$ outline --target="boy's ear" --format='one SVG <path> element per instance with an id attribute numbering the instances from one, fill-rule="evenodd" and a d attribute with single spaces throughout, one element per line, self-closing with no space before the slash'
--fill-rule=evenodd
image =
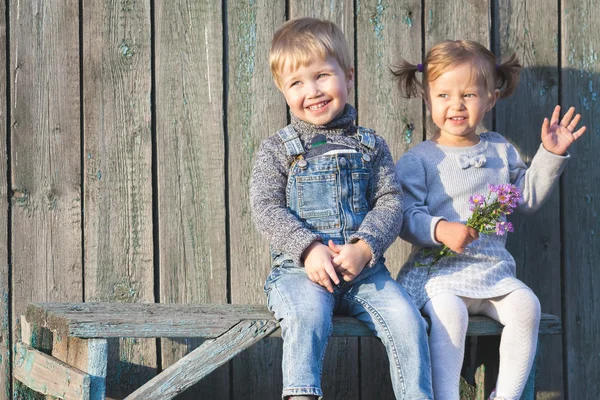
<path id="1" fill-rule="evenodd" d="M 499 91 L 500 90 L 496 89 L 490 95 L 490 101 L 485 111 L 488 112 L 492 110 L 496 103 L 499 97 Z"/>
<path id="2" fill-rule="evenodd" d="M 352 66 L 347 73 L 346 75 L 347 77 L 347 89 L 349 93 L 354 86 L 354 80 L 355 78 L 354 69 Z"/>

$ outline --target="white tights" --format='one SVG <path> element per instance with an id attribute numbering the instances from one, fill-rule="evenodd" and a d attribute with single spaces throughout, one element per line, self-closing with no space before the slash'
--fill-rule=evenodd
<path id="1" fill-rule="evenodd" d="M 530 289 L 519 289 L 507 295 L 490 299 L 469 299 L 450 294 L 438 295 L 429 300 L 422 311 L 431 319 L 430 348 L 434 396 L 435 400 L 458 400 L 460 375 L 464 354 L 465 339 L 468 323 L 468 316 L 477 314 L 487 316 L 505 325 L 501 336 L 499 372 L 496 389 L 496 397 L 508 400 L 519 399 L 524 389 L 536 352 L 540 314 L 539 300 Z"/>

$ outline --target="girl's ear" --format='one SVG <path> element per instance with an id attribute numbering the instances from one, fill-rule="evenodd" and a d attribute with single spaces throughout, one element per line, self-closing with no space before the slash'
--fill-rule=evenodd
<path id="1" fill-rule="evenodd" d="M 487 106 L 485 111 L 488 112 L 492 110 L 496 103 L 499 97 L 499 91 L 500 90 L 496 89 L 490 95 L 490 100 L 488 106 Z"/>

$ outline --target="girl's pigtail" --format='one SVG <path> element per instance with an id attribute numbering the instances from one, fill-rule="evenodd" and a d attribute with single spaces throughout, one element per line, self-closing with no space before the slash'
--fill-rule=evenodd
<path id="1" fill-rule="evenodd" d="M 423 72 L 423 68 L 421 64 L 417 65 L 412 64 L 403 59 L 402 59 L 399 65 L 390 69 L 390 70 L 398 84 L 398 86 L 402 96 L 406 98 L 418 97 L 421 93 L 421 84 L 416 76 L 416 72 Z"/>
<path id="2" fill-rule="evenodd" d="M 500 90 L 499 97 L 501 98 L 505 98 L 511 95 L 515 90 L 519 81 L 519 75 L 522 67 L 514 52 L 509 59 L 503 63 L 497 65 L 496 82 L 496 88 Z"/>

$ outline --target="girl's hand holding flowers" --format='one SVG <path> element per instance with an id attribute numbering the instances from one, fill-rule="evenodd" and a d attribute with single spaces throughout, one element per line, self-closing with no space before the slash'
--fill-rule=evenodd
<path id="1" fill-rule="evenodd" d="M 508 184 L 501 185 L 488 185 L 489 193 L 485 196 L 478 194 L 472 195 L 469 200 L 472 213 L 466 224 L 443 221 L 438 222 L 435 233 L 437 240 L 445 244 L 441 247 L 424 249 L 423 254 L 428 257 L 432 257 L 432 261 L 427 264 L 417 264 L 417 266 L 426 266 L 430 268 L 444 257 L 463 252 L 466 246 L 478 238 L 479 233 L 484 234 L 494 233 L 500 235 L 514 231 L 511 223 L 505 221 L 505 217 L 513 212 L 521 200 L 521 193 L 516 186 Z"/>

